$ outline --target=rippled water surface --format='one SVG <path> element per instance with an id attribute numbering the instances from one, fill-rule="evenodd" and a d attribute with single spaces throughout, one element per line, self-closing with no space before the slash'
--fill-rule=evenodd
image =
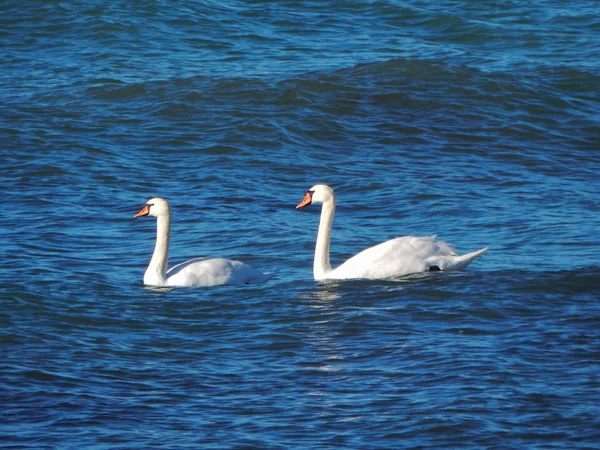
<path id="1" fill-rule="evenodd" d="M 263 448 L 499 448 L 600 448 L 600 276 L 598 234 L 600 227 L 600 17 L 596 2 L 458 2 L 340 1 L 114 2 L 4 2 L 0 7 L 0 106 L 2 206 L 0 210 L 0 447 L 33 449 Z M 489 245 L 489 251 L 463 272 L 419 274 L 396 280 L 315 283 L 311 268 L 320 207 L 294 210 L 306 190 L 319 181 L 332 185 L 338 197 L 330 254 L 334 266 L 368 246 L 401 234 L 436 235 L 464 253 Z M 238 258 L 264 271 L 280 269 L 265 286 L 147 289 L 141 282 L 156 239 L 154 218 L 131 219 L 151 196 L 168 198 L 173 210 L 170 264 L 201 256 Z"/>

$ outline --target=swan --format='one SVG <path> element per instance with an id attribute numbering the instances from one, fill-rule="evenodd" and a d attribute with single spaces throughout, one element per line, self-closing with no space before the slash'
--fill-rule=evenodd
<path id="1" fill-rule="evenodd" d="M 488 247 L 461 256 L 457 255 L 449 244 L 441 241 L 434 241 L 435 236 L 425 237 L 405 236 L 392 239 L 369 248 L 352 257 L 335 269 L 330 268 L 330 241 L 331 231 L 336 202 L 333 188 L 323 184 L 317 184 L 306 192 L 302 201 L 295 208 L 300 209 L 315 203 L 322 203 L 322 209 L 317 236 L 313 268 L 314 280 L 321 280 L 332 279 L 336 280 L 347 279 L 383 279 L 430 271 L 454 271 L 464 269 L 478 256 L 486 252 Z"/>
<path id="2" fill-rule="evenodd" d="M 151 198 L 134 217 L 151 216 L 157 217 L 157 237 L 155 249 L 143 279 L 144 285 L 155 286 L 212 286 L 228 284 L 233 285 L 266 283 L 275 273 L 262 273 L 242 262 L 223 258 L 197 258 L 178 264 L 167 271 L 171 215 L 169 202 L 161 198 Z"/>

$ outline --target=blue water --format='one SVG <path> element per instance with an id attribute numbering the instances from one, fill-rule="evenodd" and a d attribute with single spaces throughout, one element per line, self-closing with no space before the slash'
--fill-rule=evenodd
<path id="1" fill-rule="evenodd" d="M 212 448 L 303 449 L 413 448 L 600 449 L 600 206 L 600 17 L 597 1 L 551 2 L 255 1 L 213 2 L 99 2 L 11 1 L 0 4 L 0 177 L 2 192 L 0 227 L 0 447 L 15 449 L 149 449 Z M 417 275 L 390 281 L 314 282 L 311 268 L 320 207 L 294 210 L 306 190 L 319 181 L 333 186 L 338 198 L 330 253 L 334 266 L 368 246 L 401 234 L 436 235 L 464 253 L 489 245 L 489 251 L 463 272 Z M 236 258 L 264 271 L 279 268 L 277 276 L 264 286 L 150 289 L 141 284 L 155 241 L 155 219 L 131 219 L 151 196 L 168 198 L 173 210 L 170 265 L 201 255 Z"/>

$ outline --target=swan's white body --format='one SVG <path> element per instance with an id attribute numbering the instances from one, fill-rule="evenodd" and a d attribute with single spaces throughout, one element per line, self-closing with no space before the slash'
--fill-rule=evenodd
<path id="1" fill-rule="evenodd" d="M 148 267 L 144 275 L 143 281 L 145 285 L 156 286 L 212 286 L 229 284 L 238 285 L 244 284 L 265 283 L 273 276 L 275 272 L 264 274 L 241 262 L 222 258 L 196 258 L 177 265 L 167 271 L 168 263 L 168 252 L 170 233 L 170 223 L 171 217 L 169 204 L 166 200 L 159 198 L 152 198 L 146 204 L 142 210 L 138 213 L 133 218 L 150 215 L 157 217 L 157 237 L 155 249 Z"/>
<path id="2" fill-rule="evenodd" d="M 403 276 L 431 270 L 452 271 L 461 270 L 467 267 L 476 257 L 486 252 L 487 247 L 465 255 L 460 256 L 455 253 L 451 246 L 441 241 L 434 241 L 435 236 L 425 237 L 405 236 L 392 239 L 369 248 L 361 252 L 349 259 L 337 268 L 332 269 L 330 263 L 330 243 L 331 231 L 335 209 L 335 196 L 333 191 L 328 185 L 314 185 L 305 195 L 304 200 L 295 208 L 299 209 L 314 203 L 323 203 L 316 244 L 313 271 L 315 280 L 336 279 L 383 279 Z"/>

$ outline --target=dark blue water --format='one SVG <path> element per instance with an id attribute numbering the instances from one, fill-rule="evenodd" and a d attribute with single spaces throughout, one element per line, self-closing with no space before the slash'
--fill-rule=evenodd
<path id="1" fill-rule="evenodd" d="M 11 1 L 0 4 L 0 178 L 2 190 L 0 224 L 0 447 L 31 449 L 329 448 L 600 449 L 600 206 L 600 19 L 597 2 L 458 2 L 379 1 L 81 2 Z M 393 281 L 314 282 L 311 272 L 319 209 L 294 210 L 306 190 L 319 181 L 335 187 L 338 201 L 331 246 L 333 267 L 372 244 L 404 234 L 437 235 L 463 253 L 490 246 L 465 272 L 416 275 Z M 154 219 L 131 219 L 149 197 L 166 197 L 173 208 L 170 265 L 198 256 L 234 257 L 265 271 L 278 268 L 278 275 L 265 286 L 163 289 L 146 289 L 141 282 L 156 239 Z"/>

